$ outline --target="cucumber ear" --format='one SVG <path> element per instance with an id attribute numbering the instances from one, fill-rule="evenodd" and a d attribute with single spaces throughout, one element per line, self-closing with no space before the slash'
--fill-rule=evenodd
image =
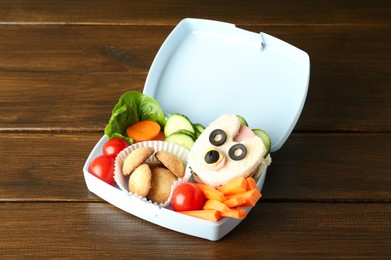
<path id="1" fill-rule="evenodd" d="M 195 131 L 195 134 L 196 140 L 200 135 L 205 129 L 205 128 L 202 124 L 198 123 L 194 123 L 196 124 L 193 124 L 193 127 Z"/>
<path id="2" fill-rule="evenodd" d="M 242 116 L 238 115 L 235 115 L 239 118 L 241 125 L 247 126 L 245 127 L 248 127 L 248 123 L 247 122 Z"/>
<path id="3" fill-rule="evenodd" d="M 270 137 L 264 130 L 260 129 L 252 129 L 255 134 L 259 137 L 260 137 L 263 142 L 264 143 L 267 150 L 265 155 L 264 156 L 265 159 L 270 152 L 271 146 L 271 139 Z"/>

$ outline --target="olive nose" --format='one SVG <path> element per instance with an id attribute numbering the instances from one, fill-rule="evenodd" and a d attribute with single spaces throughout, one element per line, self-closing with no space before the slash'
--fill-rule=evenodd
<path id="1" fill-rule="evenodd" d="M 204 160 L 208 167 L 212 170 L 218 170 L 224 166 L 225 164 L 225 157 L 223 153 L 222 153 L 217 149 L 213 147 L 207 149 L 204 155 Z"/>
<path id="2" fill-rule="evenodd" d="M 208 164 L 212 164 L 218 162 L 220 157 L 220 153 L 218 151 L 214 150 L 208 150 L 205 155 L 205 159 L 204 157 L 206 163 Z"/>

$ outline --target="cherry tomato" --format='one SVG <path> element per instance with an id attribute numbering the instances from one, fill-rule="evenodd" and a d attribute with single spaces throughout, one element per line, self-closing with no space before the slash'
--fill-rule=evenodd
<path id="1" fill-rule="evenodd" d="M 204 206 L 205 200 L 204 194 L 200 188 L 194 183 L 188 182 L 181 184 L 174 190 L 171 202 L 172 207 L 174 211 L 200 210 Z"/>
<path id="2" fill-rule="evenodd" d="M 103 147 L 103 154 L 106 155 L 113 157 L 115 159 L 118 153 L 119 153 L 129 145 L 125 140 L 118 138 L 112 138 L 105 143 Z"/>
<path id="3" fill-rule="evenodd" d="M 88 171 L 95 176 L 102 180 L 111 185 L 115 185 L 114 174 L 114 164 L 115 160 L 111 156 L 105 155 L 101 155 L 97 157 L 90 163 Z"/>

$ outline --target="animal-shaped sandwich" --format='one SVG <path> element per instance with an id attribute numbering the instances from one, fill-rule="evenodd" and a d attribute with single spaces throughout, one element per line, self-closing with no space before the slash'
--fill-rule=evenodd
<path id="1" fill-rule="evenodd" d="M 235 115 L 225 114 L 214 121 L 203 131 L 191 149 L 188 160 L 188 164 L 193 174 L 195 180 L 215 187 L 221 186 L 235 178 L 252 176 L 261 164 L 268 165 L 271 163 L 270 156 L 265 157 L 267 150 L 261 138 L 254 133 L 251 129 L 246 126 L 241 124 L 240 119 Z"/>

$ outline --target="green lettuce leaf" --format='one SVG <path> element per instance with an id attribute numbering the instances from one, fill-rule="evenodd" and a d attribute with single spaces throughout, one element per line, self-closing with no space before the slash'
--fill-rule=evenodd
<path id="1" fill-rule="evenodd" d="M 129 138 L 126 133 L 126 128 L 131 125 L 139 121 L 146 120 L 150 120 L 158 122 L 161 126 L 163 128 L 165 124 L 166 120 L 162 109 L 159 104 L 156 100 L 141 93 L 136 91 L 128 91 L 123 94 L 119 99 L 117 103 L 112 110 L 112 114 L 108 123 L 105 128 L 105 134 L 110 138 L 120 138 L 125 140 L 131 144 L 133 143 L 133 139 Z"/>

